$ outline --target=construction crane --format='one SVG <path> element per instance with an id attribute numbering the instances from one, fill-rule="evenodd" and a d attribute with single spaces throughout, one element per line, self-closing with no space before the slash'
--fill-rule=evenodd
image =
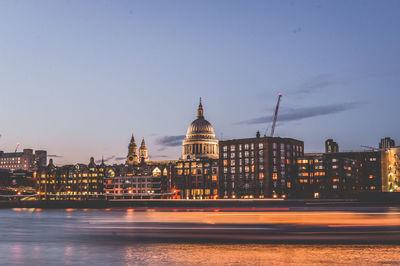
<path id="1" fill-rule="evenodd" d="M 374 151 L 383 151 L 384 149 L 372 147 L 370 146 L 360 145 L 360 147 L 370 149 Z"/>
<path id="2" fill-rule="evenodd" d="M 16 148 L 15 149 L 15 154 L 20 146 L 20 143 L 18 141 Z"/>
<path id="3" fill-rule="evenodd" d="M 275 110 L 274 114 L 273 123 L 272 125 L 270 137 L 273 137 L 276 125 L 277 118 L 279 109 L 280 102 L 282 95 L 282 93 L 279 93 L 278 98 L 277 104 Z"/>

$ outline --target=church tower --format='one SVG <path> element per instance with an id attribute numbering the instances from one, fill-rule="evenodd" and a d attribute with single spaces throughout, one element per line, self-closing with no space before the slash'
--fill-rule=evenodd
<path id="1" fill-rule="evenodd" d="M 139 154 L 140 162 L 148 162 L 149 160 L 148 155 L 148 151 L 143 137 L 140 148 L 139 149 Z"/>
<path id="2" fill-rule="evenodd" d="M 128 154 L 127 158 L 126 163 L 130 165 L 138 164 L 139 162 L 139 158 L 137 152 L 137 147 L 133 134 L 132 135 L 131 140 L 129 145 L 128 148 Z"/>

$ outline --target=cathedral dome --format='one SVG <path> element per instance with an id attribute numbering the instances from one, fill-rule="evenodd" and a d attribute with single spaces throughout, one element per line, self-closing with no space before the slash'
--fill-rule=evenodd
<path id="1" fill-rule="evenodd" d="M 215 139 L 215 134 L 213 126 L 204 117 L 204 112 L 200 98 L 200 103 L 198 109 L 197 119 L 192 122 L 189 126 L 186 135 L 186 137 L 183 142 L 183 158 L 192 158 L 201 157 L 214 158 L 218 157 L 218 140 Z"/>
<path id="2" fill-rule="evenodd" d="M 188 128 L 186 135 L 187 140 L 188 139 L 200 139 L 207 138 L 214 139 L 215 137 L 214 129 L 211 124 L 211 123 L 206 120 L 202 117 L 197 119 L 192 122 Z"/>

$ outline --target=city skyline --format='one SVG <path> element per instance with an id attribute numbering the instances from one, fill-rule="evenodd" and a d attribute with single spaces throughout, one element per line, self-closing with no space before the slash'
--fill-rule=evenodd
<path id="1" fill-rule="evenodd" d="M 34 2 L 2 2 L 0 10 L 0 30 L 5 41 L 0 43 L 0 63 L 2 102 L 0 109 L 0 151 L 13 152 L 18 141 L 22 148 L 45 149 L 56 164 L 87 162 L 92 155 L 98 161 L 103 156 L 110 163 L 125 161 L 132 132 L 138 141 L 145 138 L 151 160 L 178 159 L 181 154 L 183 137 L 191 121 L 195 118 L 199 97 L 203 98 L 206 119 L 214 126 L 218 140 L 253 137 L 258 129 L 263 134 L 270 125 L 278 93 L 282 92 L 283 96 L 275 135 L 303 140 L 306 152 L 323 152 L 325 139 L 332 138 L 339 143 L 340 150 L 361 150 L 360 145 L 378 146 L 379 140 L 388 136 L 399 142 L 400 126 L 396 123 L 397 101 L 400 95 L 399 50 L 400 38 L 397 33 L 400 20 L 396 13 L 400 4 L 395 1 L 387 1 L 383 6 L 371 1 L 338 2 L 332 3 L 316 1 L 302 2 L 235 2 L 228 4 L 224 1 L 210 3 L 160 2 L 95 2 L 39 1 Z"/>

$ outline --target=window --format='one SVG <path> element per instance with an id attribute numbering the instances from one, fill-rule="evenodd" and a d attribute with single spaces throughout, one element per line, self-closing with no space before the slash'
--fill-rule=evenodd
<path id="1" fill-rule="evenodd" d="M 231 158 L 235 158 L 235 153 L 233 151 L 231 154 Z"/>
<path id="2" fill-rule="evenodd" d="M 272 145 L 274 150 L 278 149 L 277 148 L 277 143 L 273 143 L 273 145 Z"/>
<path id="3" fill-rule="evenodd" d="M 249 144 L 245 144 L 244 147 L 245 150 L 248 150 L 249 148 Z"/>
<path id="4" fill-rule="evenodd" d="M 230 163 L 231 166 L 235 166 L 235 160 L 231 160 Z"/>
<path id="5" fill-rule="evenodd" d="M 230 147 L 230 151 L 235 151 L 235 145 L 231 145 Z"/>
<path id="6" fill-rule="evenodd" d="M 263 149 L 263 143 L 259 143 L 258 146 L 259 149 Z"/>
<path id="7" fill-rule="evenodd" d="M 223 146 L 223 151 L 226 152 L 227 152 L 228 147 L 227 146 Z"/>

